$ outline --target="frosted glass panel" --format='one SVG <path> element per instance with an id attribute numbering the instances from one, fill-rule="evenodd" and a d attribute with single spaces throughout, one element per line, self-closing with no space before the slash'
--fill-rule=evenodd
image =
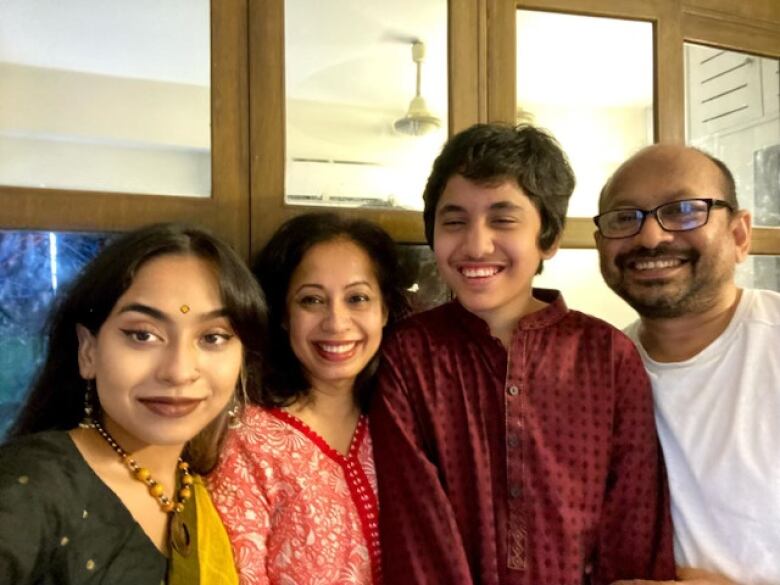
<path id="1" fill-rule="evenodd" d="M 407 291 L 407 296 L 413 313 L 427 310 L 451 300 L 451 294 L 449 289 L 439 276 L 433 251 L 427 245 L 413 244 L 398 244 L 399 260 L 407 276 L 407 280 L 410 285 Z"/>
<path id="2" fill-rule="evenodd" d="M 448 102 L 447 79 L 447 0 L 398 0 L 391 2 L 376 0 L 285 0 L 286 167 L 285 194 L 286 203 L 340 207 L 370 207 L 422 209 L 422 193 L 432 162 L 447 137 Z"/>
<path id="3" fill-rule="evenodd" d="M 561 291 L 569 308 L 575 309 L 598 317 L 621 329 L 637 318 L 637 313 L 604 283 L 600 272 L 598 252 L 596 250 L 562 249 L 550 261 L 545 261 L 543 273 L 535 278 L 534 287 L 557 289 Z"/>
<path id="4" fill-rule="evenodd" d="M 30 382 L 42 358 L 44 347 L 42 332 L 51 304 L 57 293 L 73 279 L 90 259 L 95 256 L 108 238 L 107 234 L 85 234 L 54 232 L 0 231 L 0 438 L 5 433 L 26 393 Z"/>
<path id="5" fill-rule="evenodd" d="M 749 256 L 745 262 L 737 266 L 736 275 L 736 280 L 739 286 L 751 288 L 766 289 L 772 290 L 780 292 L 780 256 Z"/>
<path id="6" fill-rule="evenodd" d="M 685 44 L 686 100 L 686 130 L 688 143 L 703 149 L 724 161 L 734 174 L 740 206 L 752 211 L 754 226 L 780 226 L 780 91 L 779 60 L 692 44 Z"/>
<path id="7" fill-rule="evenodd" d="M 569 205 L 568 216 L 590 216 L 597 215 L 598 195 L 605 181 L 622 162 L 637 150 L 653 142 L 653 28 L 650 22 L 634 21 L 525 10 L 517 10 L 517 121 L 533 123 L 545 127 L 555 135 L 568 155 L 577 177 L 577 185 Z"/>
<path id="8" fill-rule="evenodd" d="M 210 64 L 210 4 L 208 0 L 169 0 L 165 2 L 108 0 L 97 2 L 90 0 L 3 0 L 0 24 L 0 185 L 170 195 L 209 196 L 211 191 Z"/>

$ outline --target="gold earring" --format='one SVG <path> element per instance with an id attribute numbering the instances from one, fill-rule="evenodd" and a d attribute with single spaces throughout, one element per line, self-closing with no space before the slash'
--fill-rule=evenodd
<path id="1" fill-rule="evenodd" d="M 239 385 L 233 397 L 231 405 L 227 413 L 228 415 L 228 428 L 235 429 L 241 426 L 241 417 L 245 406 L 248 402 L 248 397 L 246 389 L 246 373 L 244 368 L 242 367 L 239 378 Z"/>
<path id="2" fill-rule="evenodd" d="M 84 396 L 84 406 L 83 408 L 84 412 L 82 421 L 78 424 L 80 428 L 94 428 L 95 422 L 92 416 L 93 414 L 93 408 L 92 395 L 94 387 L 94 383 L 92 379 L 86 379 L 86 386 Z"/>

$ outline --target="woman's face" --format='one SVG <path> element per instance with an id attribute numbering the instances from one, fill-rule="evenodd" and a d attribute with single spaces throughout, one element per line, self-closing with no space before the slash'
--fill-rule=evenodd
<path id="1" fill-rule="evenodd" d="M 197 434 L 224 409 L 234 394 L 243 359 L 242 344 L 230 325 L 220 294 L 216 271 L 211 264 L 194 256 L 182 255 L 165 255 L 150 260 L 139 269 L 131 285 L 119 299 L 96 335 L 78 325 L 80 372 L 85 379 L 94 378 L 106 428 L 126 450 L 132 451 L 147 445 L 183 445 Z"/>
<path id="2" fill-rule="evenodd" d="M 292 276 L 287 295 L 287 322 L 291 346 L 313 387 L 332 387 L 352 389 L 356 377 L 372 358 L 379 348 L 387 315 L 372 261 L 361 247 L 346 239 L 338 239 L 314 245 L 305 255 Z"/>

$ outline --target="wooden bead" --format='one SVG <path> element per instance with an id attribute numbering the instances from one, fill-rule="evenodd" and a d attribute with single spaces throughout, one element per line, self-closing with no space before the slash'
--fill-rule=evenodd
<path id="1" fill-rule="evenodd" d="M 141 467 L 118 445 L 97 420 L 90 427 L 95 429 L 98 433 L 119 456 L 122 461 L 136 479 L 146 484 L 150 495 L 157 499 L 161 510 L 165 513 L 181 513 L 184 509 L 184 501 L 193 496 L 191 487 L 194 481 L 188 471 L 189 463 L 180 460 L 176 466 L 180 472 L 179 482 L 181 486 L 177 496 L 178 501 L 174 501 L 165 496 L 163 486 L 154 480 L 149 469 Z"/>

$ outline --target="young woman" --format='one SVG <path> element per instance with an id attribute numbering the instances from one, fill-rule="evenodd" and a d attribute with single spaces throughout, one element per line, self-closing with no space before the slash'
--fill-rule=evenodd
<path id="1" fill-rule="evenodd" d="M 369 222 L 320 213 L 300 216 L 283 225 L 260 254 L 254 270 L 268 298 L 270 338 L 268 369 L 254 406 L 248 406 L 240 426 L 229 434 L 218 466 L 207 483 L 230 536 L 242 585 L 271 584 L 350 584 L 379 583 L 380 575 L 377 523 L 376 483 L 367 421 L 363 414 L 370 396 L 383 330 L 396 322 L 407 310 L 394 243 L 382 229 Z"/>
<path id="2" fill-rule="evenodd" d="M 255 280 L 237 255 L 224 244 L 197 228 L 163 223 L 120 236 L 102 251 L 54 308 L 49 324 L 47 357 L 6 443 L 0 449 L 0 582 L 16 584 L 87 584 L 233 583 L 237 580 L 226 535 L 197 475 L 213 468 L 224 429 L 245 385 L 258 385 L 266 326 L 264 301 Z"/>

